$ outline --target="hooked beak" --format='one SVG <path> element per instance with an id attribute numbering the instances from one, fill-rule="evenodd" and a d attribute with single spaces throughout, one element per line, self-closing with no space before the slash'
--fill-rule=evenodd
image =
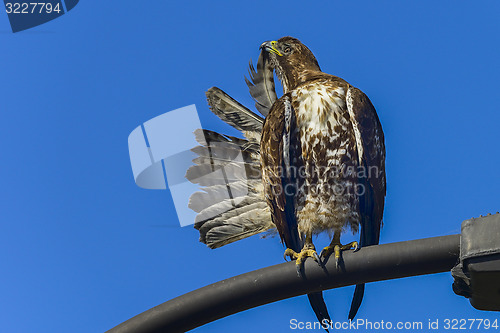
<path id="1" fill-rule="evenodd" d="M 277 41 L 267 41 L 263 43 L 262 43 L 260 47 L 260 49 L 264 49 L 265 51 L 274 53 L 278 55 L 278 56 L 282 56 L 282 55 L 278 50 L 276 47 L 277 43 Z"/>

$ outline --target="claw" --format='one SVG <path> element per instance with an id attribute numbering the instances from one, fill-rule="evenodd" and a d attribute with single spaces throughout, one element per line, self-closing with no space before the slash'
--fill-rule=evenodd
<path id="1" fill-rule="evenodd" d="M 353 252 L 357 252 L 359 249 L 358 242 L 353 242 L 352 245 L 354 247 Z"/>
<path id="2" fill-rule="evenodd" d="M 309 257 L 313 258 L 322 268 L 322 263 L 321 259 L 318 255 L 314 248 L 315 247 L 309 248 L 304 247 L 300 253 L 298 253 L 288 248 L 285 251 L 284 255 L 284 259 L 287 260 L 286 257 L 289 256 L 291 260 L 292 259 L 296 259 L 296 268 L 298 276 L 302 278 L 303 276 L 303 268 L 305 260 Z"/>
<path id="3" fill-rule="evenodd" d="M 323 265 L 323 264 L 320 257 L 317 253 L 318 252 L 314 252 L 313 257 L 313 258 L 319 265 L 321 268 Z"/>
<path id="4" fill-rule="evenodd" d="M 287 256 L 291 259 L 296 259 L 298 256 L 298 254 L 294 251 L 291 249 L 287 248 L 285 251 L 283 256 L 285 261 L 289 261 L 287 260 Z"/>

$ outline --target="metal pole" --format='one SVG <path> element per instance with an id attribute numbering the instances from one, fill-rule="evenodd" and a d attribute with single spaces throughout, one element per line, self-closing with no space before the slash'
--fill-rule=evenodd
<path id="1" fill-rule="evenodd" d="M 307 260 L 304 267 L 305 277 L 301 279 L 297 275 L 294 261 L 264 268 L 227 279 L 190 292 L 159 305 L 136 316 L 111 329 L 107 333 L 125 333 L 184 332 L 229 315 L 255 307 L 280 300 L 317 291 L 362 283 L 449 271 L 459 259 L 460 235 L 452 235 L 366 247 L 354 253 L 350 251 L 342 252 L 343 260 L 337 270 L 334 260 L 329 260 L 323 269 L 311 260 Z"/>

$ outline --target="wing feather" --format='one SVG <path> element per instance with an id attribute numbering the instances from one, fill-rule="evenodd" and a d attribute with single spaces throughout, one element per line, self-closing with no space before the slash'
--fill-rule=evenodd
<path id="1" fill-rule="evenodd" d="M 186 171 L 186 178 L 193 183 L 201 185 L 203 190 L 191 194 L 188 207 L 198 213 L 195 219 L 195 227 L 200 231 L 200 241 L 212 248 L 216 248 L 270 229 L 274 227 L 263 194 L 262 178 L 260 172 L 260 146 L 258 142 L 234 137 L 207 130 L 197 129 L 194 134 L 199 145 L 191 150 L 199 156 L 193 159 L 194 164 Z"/>
<path id="2" fill-rule="evenodd" d="M 257 63 L 257 71 L 254 67 L 251 60 L 249 66 L 249 74 L 250 80 L 245 77 L 245 80 L 249 88 L 250 93 L 255 102 L 255 106 L 262 115 L 267 116 L 273 104 L 277 99 L 275 88 L 274 79 L 273 68 L 269 59 L 268 53 L 263 50 L 260 54 Z"/>
<path id="3" fill-rule="evenodd" d="M 366 176 L 359 180 L 367 189 L 366 194 L 360 197 L 360 211 L 362 215 L 361 228 L 361 246 L 366 246 L 378 244 L 383 215 L 386 190 L 385 159 L 385 151 L 384 134 L 377 113 L 371 102 L 365 94 L 357 88 L 349 87 L 347 94 L 347 103 L 350 113 L 353 117 L 352 122 L 358 125 L 363 153 L 360 165 L 365 167 Z"/>
<path id="4" fill-rule="evenodd" d="M 199 230 L 200 234 L 200 241 L 212 248 L 219 247 L 233 242 L 265 231 L 274 228 L 266 202 L 257 196 L 246 196 L 238 204 L 232 199 L 227 199 L 222 201 L 203 210 L 196 218 L 195 228 Z"/>
<path id="5" fill-rule="evenodd" d="M 261 142 L 261 152 L 262 172 L 266 199 L 269 205 L 273 222 L 275 224 L 281 238 L 287 247 L 299 252 L 302 246 L 297 227 L 297 220 L 295 215 L 294 194 L 287 195 L 284 190 L 288 184 L 294 184 L 294 180 L 290 178 L 283 172 L 291 161 L 285 159 L 291 159 L 290 151 L 284 152 L 290 149 L 291 134 L 295 120 L 293 117 L 294 113 L 291 103 L 289 94 L 283 96 L 275 102 L 268 115 L 264 124 Z"/>
<path id="6" fill-rule="evenodd" d="M 195 192 L 190 198 L 189 203 L 189 208 L 193 210 L 198 214 L 206 208 L 213 206 L 225 200 L 230 198 L 227 184 L 220 184 L 218 185 L 214 185 L 203 188 L 202 191 Z M 259 185 L 258 181 L 247 181 L 243 180 L 230 183 L 231 197 L 235 199 L 248 196 L 255 196 L 259 194 Z"/>
<path id="7" fill-rule="evenodd" d="M 358 89 L 353 87 L 349 87 L 347 93 L 347 104 L 353 125 L 358 127 L 359 135 L 358 150 L 362 150 L 360 165 L 365 168 L 365 177 L 358 180 L 365 190 L 364 195 L 360 196 L 361 230 L 360 235 L 360 246 L 378 245 L 382 222 L 386 190 L 385 161 L 385 151 L 384 136 L 380 122 L 375 109 L 366 95 Z M 353 320 L 361 304 L 363 297 L 365 288 L 365 284 L 358 284 L 355 289 L 348 318 Z"/>
<path id="8" fill-rule="evenodd" d="M 225 122 L 243 133 L 248 139 L 259 140 L 262 129 L 262 126 L 264 119 L 248 109 L 225 93 L 225 92 L 215 86 L 206 91 L 207 101 L 212 112 Z"/>
<path id="9" fill-rule="evenodd" d="M 234 212 L 235 216 L 224 216 L 220 218 L 212 220 L 202 231 L 200 228 L 200 239 L 211 248 L 216 248 L 233 242 L 274 228 L 270 218 L 269 207 L 263 202 L 246 206 Z"/>

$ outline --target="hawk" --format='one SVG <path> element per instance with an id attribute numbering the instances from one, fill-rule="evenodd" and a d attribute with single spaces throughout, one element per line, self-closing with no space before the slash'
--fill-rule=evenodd
<path id="1" fill-rule="evenodd" d="M 250 63 L 250 79 L 245 79 L 262 117 L 243 106 L 215 86 L 207 91 L 207 100 L 212 111 L 224 121 L 243 133 L 246 140 L 205 130 L 195 132 L 199 146 L 192 149 L 198 156 L 185 175 L 189 180 L 204 187 L 202 192 L 196 192 L 191 196 L 189 206 L 198 213 L 195 224 L 200 233 L 200 240 L 213 249 L 264 231 L 276 229 L 286 248 L 284 255 L 296 260 L 297 270 L 300 276 L 304 262 L 309 256 L 320 264 L 332 253 L 337 263 L 343 250 L 378 244 L 386 193 L 384 136 L 381 125 L 373 105 L 365 94 L 342 79 L 322 72 L 312 52 L 296 38 L 284 37 L 278 40 L 262 43 L 256 71 Z M 307 295 L 319 321 L 330 319 L 321 292 Z M 365 284 L 356 286 L 348 319 L 354 319 L 363 297 Z M 323 232 L 333 235 L 331 243 L 318 254 L 313 243 L 313 236 Z M 360 241 L 342 245 L 340 241 L 341 234 L 348 230 L 360 233 Z M 283 94 L 279 99 L 275 93 L 274 72 L 283 86 Z"/>

